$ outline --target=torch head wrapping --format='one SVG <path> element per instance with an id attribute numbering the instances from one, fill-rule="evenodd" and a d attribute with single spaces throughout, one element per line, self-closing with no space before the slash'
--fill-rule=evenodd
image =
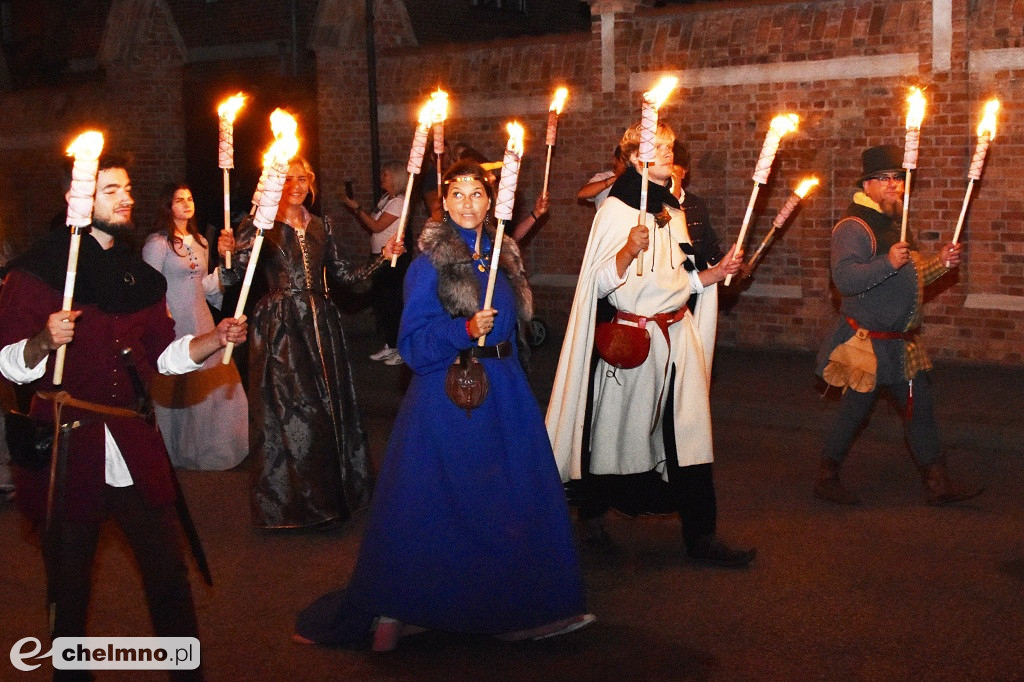
<path id="1" fill-rule="evenodd" d="M 70 190 L 68 203 L 66 224 L 73 227 L 84 227 L 91 224 L 98 168 L 98 160 L 103 148 L 104 140 L 101 132 L 89 131 L 78 136 L 67 149 L 67 154 L 74 157 Z"/>

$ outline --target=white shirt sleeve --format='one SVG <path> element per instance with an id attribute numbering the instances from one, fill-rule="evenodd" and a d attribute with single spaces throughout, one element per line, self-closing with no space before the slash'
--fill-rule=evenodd
<path id="1" fill-rule="evenodd" d="M 600 181 L 604 181 L 614 176 L 614 171 L 609 170 L 605 171 L 602 171 L 596 174 L 589 179 L 586 184 L 589 184 Z M 585 200 L 599 205 L 608 195 L 610 191 L 610 187 L 603 190 L 598 194 Z"/>
<path id="2" fill-rule="evenodd" d="M 688 272 L 689 280 L 690 278 L 693 293 L 702 294 L 705 288 L 699 277 L 699 271 L 695 269 Z"/>
<path id="3" fill-rule="evenodd" d="M 24 350 L 28 339 L 24 339 L 18 342 L 9 345 L 0 350 L 0 374 L 15 384 L 26 384 L 41 378 L 45 373 L 48 355 L 43 358 L 34 368 L 28 368 L 24 361 Z"/>
<path id="4" fill-rule="evenodd" d="M 171 343 L 158 358 L 157 369 L 160 374 L 169 375 L 183 374 L 201 369 L 203 365 L 192 362 L 189 352 L 189 345 L 194 335 L 185 335 Z"/>
<path id="5" fill-rule="evenodd" d="M 596 270 L 596 281 L 597 297 L 601 298 L 606 296 L 624 283 L 628 275 L 628 268 L 621 278 L 619 277 L 616 264 L 616 258 L 614 255 Z"/>

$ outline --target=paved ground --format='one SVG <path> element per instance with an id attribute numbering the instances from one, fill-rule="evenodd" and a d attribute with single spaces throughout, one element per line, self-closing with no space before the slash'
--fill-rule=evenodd
<path id="1" fill-rule="evenodd" d="M 865 501 L 859 508 L 839 509 L 811 499 L 809 492 L 821 441 L 836 404 L 819 396 L 809 355 L 721 350 L 717 357 L 713 395 L 720 529 L 731 541 L 758 546 L 759 558 L 750 570 L 735 572 L 695 568 L 684 562 L 677 520 L 610 518 L 610 531 L 623 550 L 611 559 L 583 555 L 590 607 L 600 621 L 587 631 L 539 644 L 512 645 L 433 633 L 404 640 L 398 652 L 382 655 L 300 647 L 288 641 L 295 613 L 318 594 L 346 581 L 357 550 L 362 519 L 330 533 L 273 535 L 255 533 L 248 525 L 246 466 L 230 472 L 182 472 L 182 480 L 205 541 L 216 583 L 209 589 L 194 575 L 205 666 L 210 680 L 792 680 L 1024 680 L 1024 508 L 1024 418 L 1021 408 L 1023 370 L 985 367 L 938 367 L 934 376 L 944 443 L 955 476 L 985 481 L 987 493 L 972 503 L 949 509 L 927 508 L 890 406 L 882 403 L 852 452 L 846 479 Z M 17 638 L 44 635 L 42 564 L 31 537 L 9 504 L 0 510 L 0 680 L 38 680 L 47 675 L 13 671 L 5 657 Z M 148 621 L 137 576 L 116 532 L 108 528 L 98 561 L 91 627 L 92 635 L 147 634 Z M 401 370 L 361 360 L 374 349 L 363 318 L 353 318 L 352 351 L 358 367 L 359 394 L 376 456 L 382 451 L 400 396 Z M 536 393 L 545 402 L 557 353 L 556 340 L 537 352 L 534 374 Z M 158 675 L 106 673 L 98 679 L 164 679 Z"/>

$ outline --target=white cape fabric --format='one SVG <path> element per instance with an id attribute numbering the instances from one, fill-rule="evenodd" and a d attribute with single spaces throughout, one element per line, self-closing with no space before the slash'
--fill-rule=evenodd
<path id="1" fill-rule="evenodd" d="M 676 448 L 679 466 L 709 463 L 713 460 L 709 398 L 710 378 L 717 323 L 717 284 L 706 287 L 696 300 L 695 312 L 670 327 L 671 350 L 660 328 L 650 323 L 651 351 L 646 361 L 636 369 L 616 369 L 598 359 L 594 380 L 594 405 L 590 442 L 590 472 L 596 474 L 632 474 L 656 469 L 665 477 L 665 452 L 662 430 L 662 390 L 671 374 L 671 363 L 677 368 L 674 388 Z M 597 272 L 622 248 L 631 229 L 638 223 L 638 210 L 611 196 L 597 213 L 587 244 L 545 421 L 562 481 L 581 478 L 582 444 L 595 321 Z M 626 280 L 607 297 L 615 308 L 647 317 L 685 307 L 692 291 L 679 243 L 690 242 L 683 211 L 668 209 L 671 219 L 667 227 L 652 229 L 651 247 L 645 254 L 645 273 L 637 278 L 635 261 L 628 267 Z M 647 215 L 647 225 L 655 225 L 654 215 Z"/>

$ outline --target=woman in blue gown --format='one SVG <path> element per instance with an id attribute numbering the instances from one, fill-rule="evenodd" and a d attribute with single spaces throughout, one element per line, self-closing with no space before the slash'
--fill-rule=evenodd
<path id="1" fill-rule="evenodd" d="M 517 331 L 532 318 L 532 298 L 515 242 L 504 238 L 491 310 L 481 310 L 492 246 L 491 234 L 485 228 L 494 194 L 484 171 L 476 162 L 459 162 L 447 172 L 443 181 L 445 217 L 442 223 L 426 227 L 419 241 L 421 252 L 407 272 L 398 350 L 415 373 L 396 420 L 375 492 L 358 560 L 347 588 L 321 597 L 298 616 L 295 640 L 300 642 L 387 650 L 413 628 L 493 635 L 512 640 L 541 638 L 575 630 L 595 620 L 585 609 L 583 586 L 565 498 L 540 411 L 518 359 Z M 482 404 L 468 412 L 445 394 L 446 374 L 461 353 L 470 353 L 485 369 L 489 390 Z M 478 348 L 477 339 L 486 334 L 486 346 Z"/>

